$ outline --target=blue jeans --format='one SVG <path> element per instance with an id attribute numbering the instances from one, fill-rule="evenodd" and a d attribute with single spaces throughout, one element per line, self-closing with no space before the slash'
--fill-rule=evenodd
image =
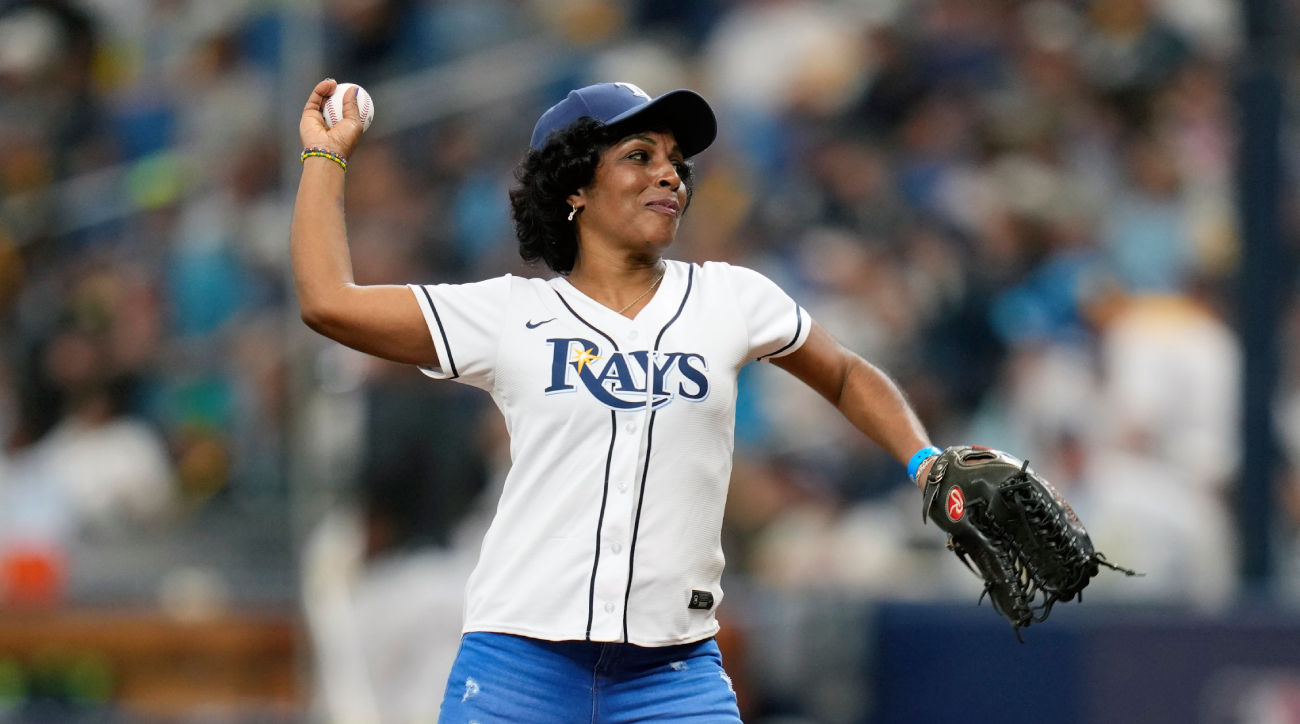
<path id="1" fill-rule="evenodd" d="M 464 635 L 450 677 L 441 710 L 439 724 L 615 724 L 648 721 L 700 724 L 740 724 L 739 712 L 730 680 L 724 672 L 718 647 L 713 640 L 663 647 L 641 647 L 629 644 L 580 641 L 548 641 L 506 634 L 474 632 Z"/>

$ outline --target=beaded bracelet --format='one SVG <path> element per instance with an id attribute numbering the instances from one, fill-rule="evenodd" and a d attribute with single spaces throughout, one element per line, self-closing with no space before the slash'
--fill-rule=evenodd
<path id="1" fill-rule="evenodd" d="M 345 173 L 347 169 L 347 163 L 345 159 L 329 151 L 319 148 L 306 148 L 302 153 L 301 160 L 305 163 L 306 159 L 310 157 L 320 157 L 329 159 L 339 164 Z"/>

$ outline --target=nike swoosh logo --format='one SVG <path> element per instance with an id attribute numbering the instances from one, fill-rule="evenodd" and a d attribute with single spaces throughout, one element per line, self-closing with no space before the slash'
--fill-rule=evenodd
<path id="1" fill-rule="evenodd" d="M 534 322 L 526 322 L 525 326 L 529 329 L 534 329 L 542 325 L 555 320 L 555 318 L 553 318 L 540 322 L 532 323 Z"/>

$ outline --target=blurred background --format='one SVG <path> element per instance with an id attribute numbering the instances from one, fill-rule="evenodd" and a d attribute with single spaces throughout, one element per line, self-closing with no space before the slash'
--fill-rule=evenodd
<path id="1" fill-rule="evenodd" d="M 880 724 L 892 722 L 1300 723 L 1300 307 L 1293 293 L 1299 151 L 1291 91 L 1300 79 L 1293 1 L 1156 0 L 0 0 L 0 722 L 434 722 L 459 635 L 461 595 L 508 464 L 506 430 L 488 396 L 349 351 L 314 335 L 297 319 L 286 241 L 300 166 L 296 121 L 312 85 L 326 75 L 368 87 L 377 117 L 350 165 L 346 211 L 358 283 L 467 282 L 502 274 L 544 275 L 518 261 L 505 197 L 537 116 L 573 87 L 608 80 L 632 81 L 653 95 L 688 86 L 709 97 L 720 117 L 719 141 L 696 160 L 698 188 L 671 256 L 746 265 L 772 277 L 842 342 L 898 379 L 940 446 L 971 442 L 1013 450 L 1063 490 L 1109 559 L 1146 572 L 1139 580 L 1104 572 L 1087 590 L 1088 606 L 1062 606 L 1021 645 L 991 608 L 974 605 L 982 586 L 945 550 L 902 469 L 789 376 L 765 364 L 745 368 L 739 392 L 735 468 L 723 536 L 728 560 L 720 641 L 747 722 L 774 724 Z"/>

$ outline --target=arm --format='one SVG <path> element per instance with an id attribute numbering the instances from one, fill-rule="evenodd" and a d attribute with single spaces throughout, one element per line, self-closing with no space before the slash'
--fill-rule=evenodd
<path id="1" fill-rule="evenodd" d="M 887 375 L 838 343 L 814 320 L 808 339 L 798 350 L 786 356 L 773 359 L 772 363 L 792 374 L 824 397 L 860 430 L 905 465 L 918 450 L 931 444 L 923 426 L 897 386 Z M 920 467 L 917 478 L 924 482 L 934 457 Z"/>
<path id="2" fill-rule="evenodd" d="M 294 209 L 290 240 L 295 286 L 304 322 L 313 330 L 348 347 L 392 361 L 434 367 L 438 366 L 437 354 L 424 317 L 412 292 L 407 287 L 394 285 L 360 286 L 354 284 L 347 241 L 343 208 L 344 170 L 335 162 L 325 158 L 313 157 L 306 159 Z M 325 80 L 317 85 L 305 107 L 300 124 L 300 136 L 304 147 L 322 148 L 348 159 L 363 130 L 359 121 L 354 89 L 344 100 L 344 120 L 326 129 L 320 110 L 325 98 L 334 90 L 335 80 Z"/>

